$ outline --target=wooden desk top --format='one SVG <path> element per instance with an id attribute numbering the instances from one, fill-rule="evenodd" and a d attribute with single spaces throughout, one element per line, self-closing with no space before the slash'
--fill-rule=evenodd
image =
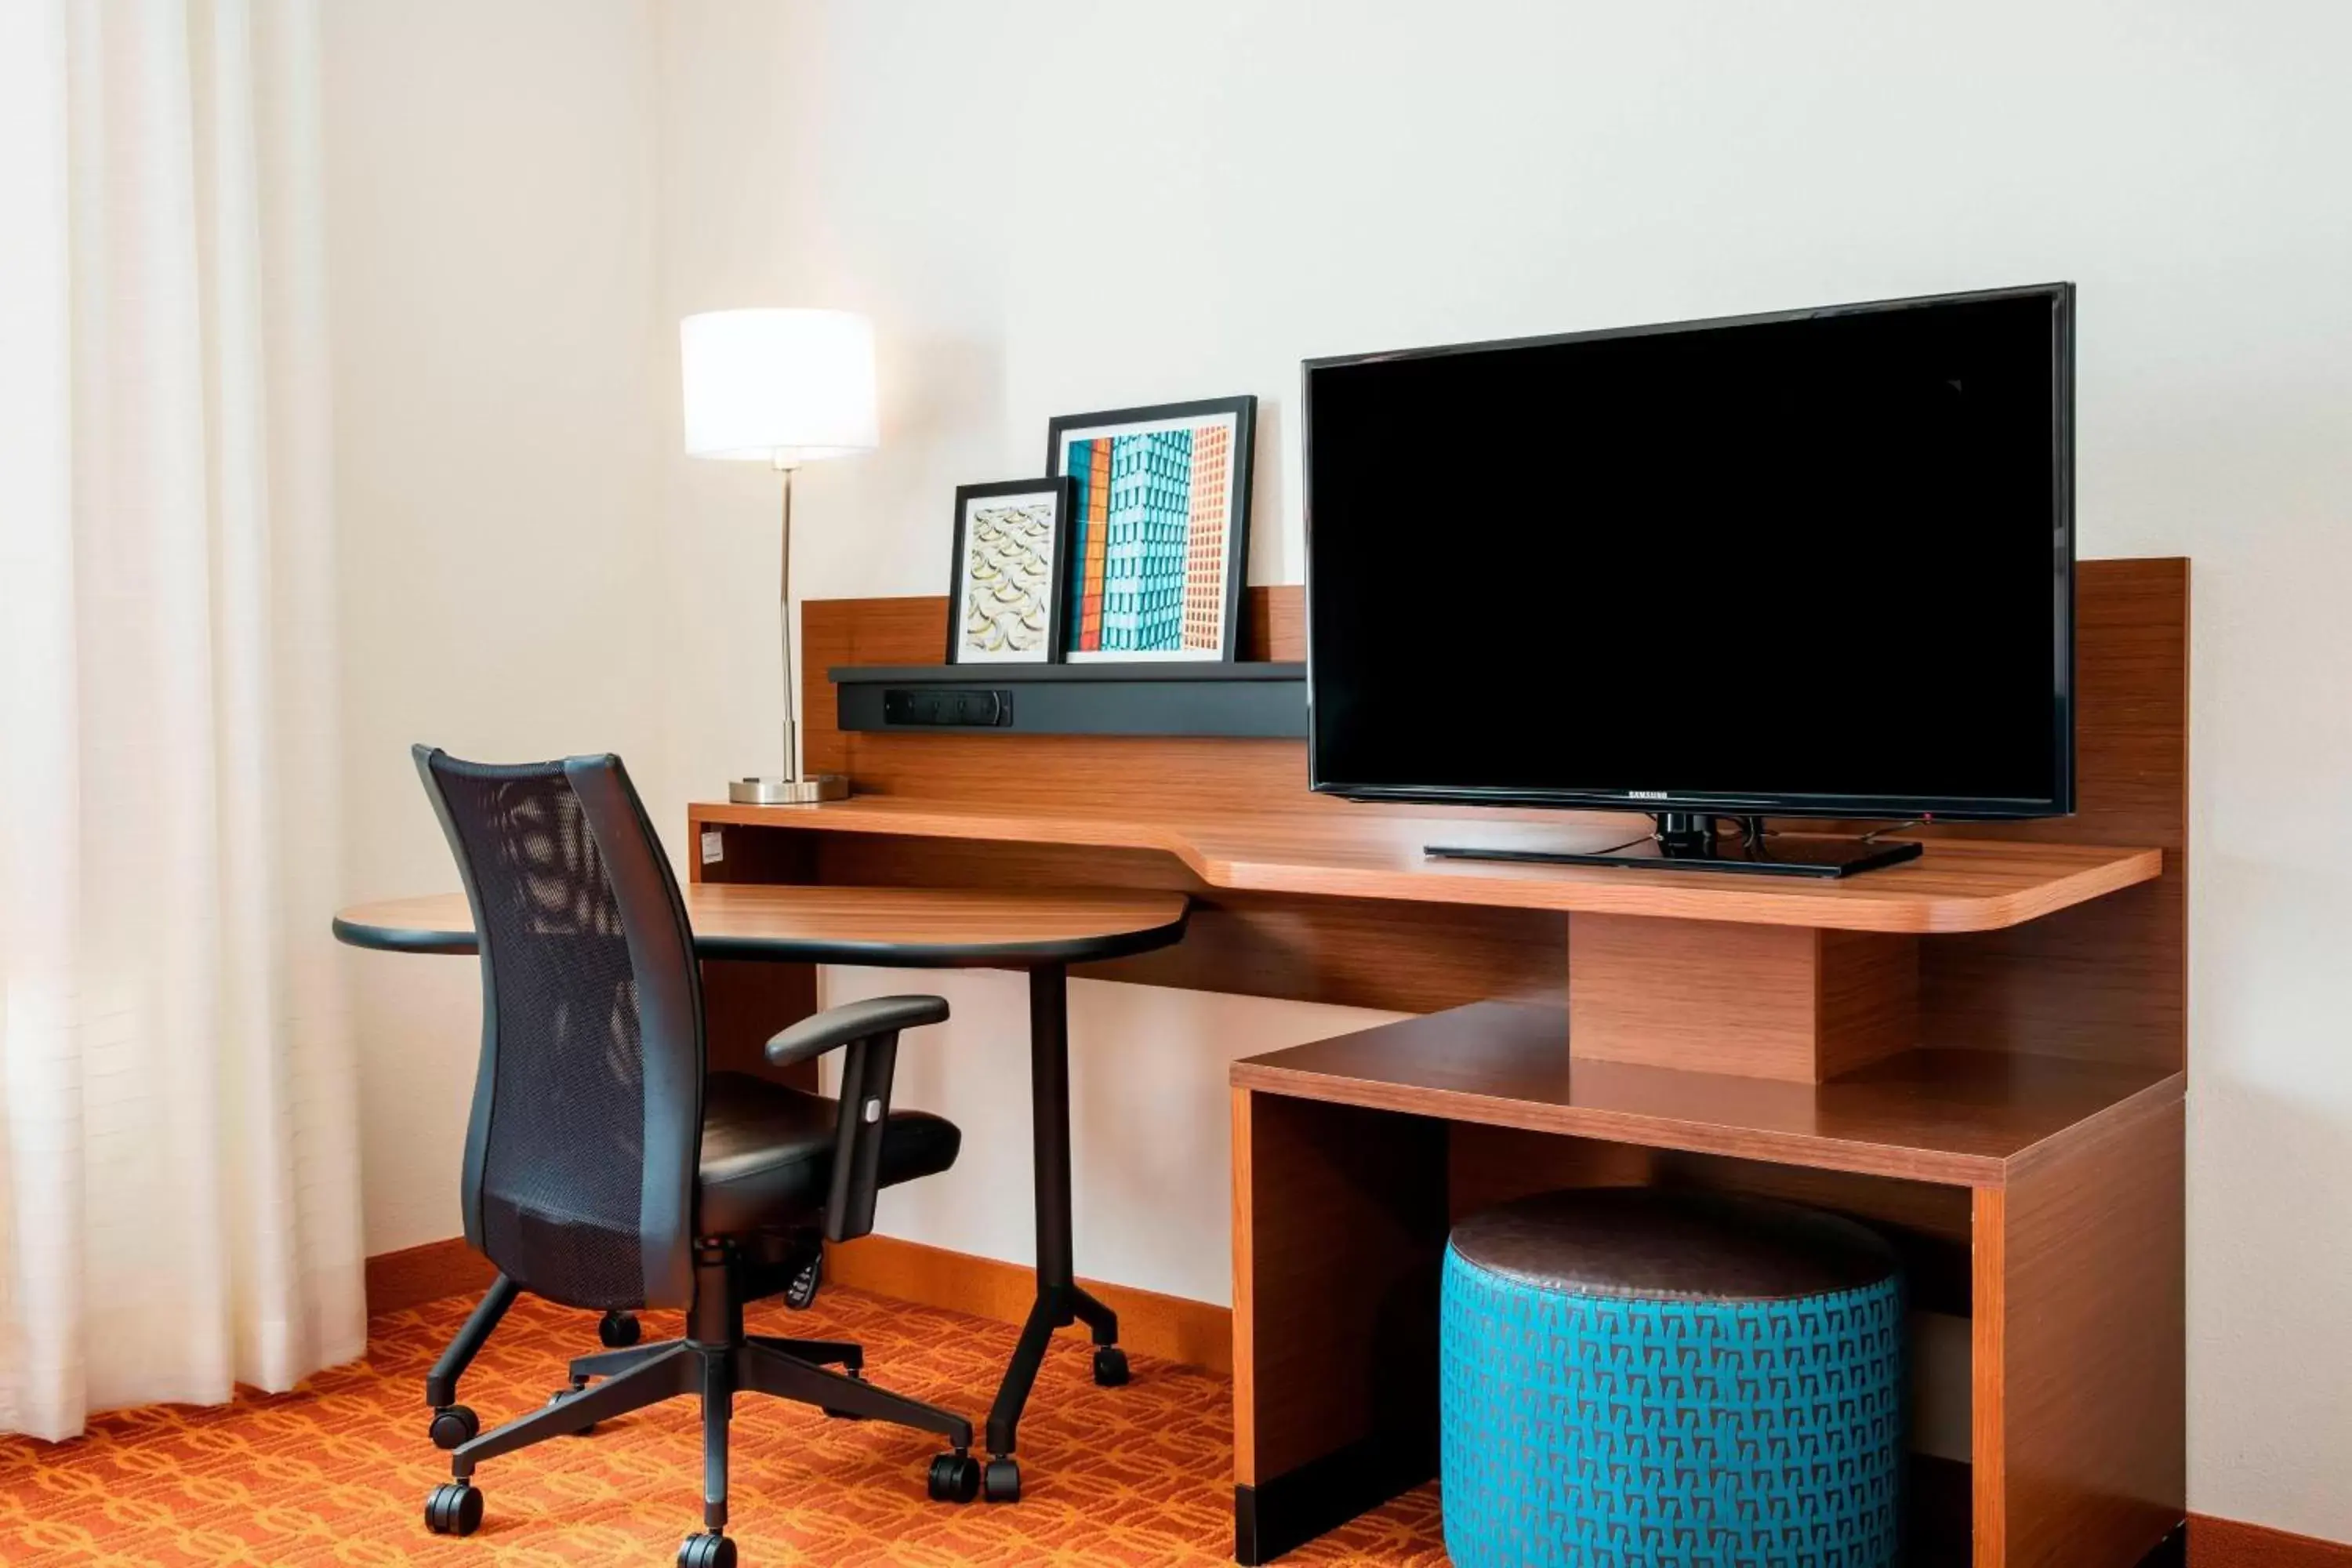
<path id="1" fill-rule="evenodd" d="M 1921 858 L 1842 880 L 1430 859 L 1422 853 L 1428 843 L 1519 847 L 1622 842 L 1632 832 L 1623 817 L 1525 811 L 1454 812 L 1356 805 L 1308 796 L 1303 809 L 1247 813 L 1191 811 L 1180 801 L 1150 815 L 1103 809 L 1053 809 L 898 795 L 867 795 L 810 806 L 748 806 L 709 802 L 689 807 L 692 822 L 835 832 L 1151 849 L 1172 855 L 1212 888 L 1919 934 L 1989 931 L 2017 925 L 2161 875 L 2159 849 L 1934 837 Z"/>
<path id="2" fill-rule="evenodd" d="M 1189 901 L 1182 894 L 1081 889 L 1037 891 L 706 883 L 682 889 L 698 952 L 707 957 L 855 963 L 906 967 L 1026 967 L 1124 956 L 1176 942 L 1184 932 Z M 351 945 L 379 950 L 434 953 L 470 953 L 477 950 L 470 906 L 461 892 L 367 903 L 341 910 L 333 920 L 334 935 Z"/>
<path id="3" fill-rule="evenodd" d="M 1670 1149 L 1955 1184 L 1998 1188 L 2106 1121 L 2181 1099 L 2186 1075 L 2165 1067 L 2084 1061 L 1997 1051 L 1928 1049 L 1904 1052 L 1829 1083 L 1802 1084 L 1570 1058 L 1565 1010 L 1525 1004 L 1481 1003 L 1234 1061 L 1229 1074 L 1235 1088 L 1472 1122 Z"/>

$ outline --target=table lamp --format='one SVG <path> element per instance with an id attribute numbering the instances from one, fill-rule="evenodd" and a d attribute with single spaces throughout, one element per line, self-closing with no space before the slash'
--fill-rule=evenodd
<path id="1" fill-rule="evenodd" d="M 685 447 L 689 457 L 767 461 L 782 475 L 782 540 L 779 601 L 784 700 L 782 776 L 730 779 L 729 799 L 738 804 L 803 804 L 846 797 L 849 781 L 841 774 L 802 775 L 797 729 L 797 688 L 793 678 L 791 565 L 793 473 L 802 462 L 870 451 L 878 446 L 872 330 L 866 318 L 847 312 L 807 309 L 745 309 L 698 313 L 681 321 Z"/>

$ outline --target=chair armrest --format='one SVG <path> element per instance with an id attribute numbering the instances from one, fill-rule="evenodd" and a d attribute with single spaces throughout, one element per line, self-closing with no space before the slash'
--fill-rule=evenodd
<path id="1" fill-rule="evenodd" d="M 812 1059 L 840 1047 L 848 1047 L 842 1066 L 832 1180 L 825 1210 L 824 1234 L 837 1243 L 865 1236 L 872 1230 L 878 1188 L 879 1160 L 887 1121 L 898 1034 L 902 1029 L 945 1021 L 950 1013 L 945 999 L 926 994 L 876 998 L 830 1008 L 782 1030 L 769 1041 L 765 1053 L 770 1065 L 782 1068 Z"/>
<path id="2" fill-rule="evenodd" d="M 950 1014 L 945 999 L 928 995 L 905 995 L 878 998 L 846 1004 L 819 1012 L 780 1031 L 765 1046 L 769 1065 L 781 1068 L 808 1060 L 851 1042 L 944 1021 Z"/>

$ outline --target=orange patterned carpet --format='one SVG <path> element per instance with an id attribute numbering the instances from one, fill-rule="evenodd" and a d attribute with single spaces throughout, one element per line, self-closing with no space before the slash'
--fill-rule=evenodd
<path id="1" fill-rule="evenodd" d="M 483 1466 L 487 1522 L 469 1539 L 432 1537 L 421 1524 L 422 1500 L 448 1467 L 425 1438 L 421 1378 L 471 1303 L 454 1300 L 375 1320 L 366 1362 L 321 1373 L 286 1396 L 245 1395 L 225 1408 L 155 1407 L 98 1417 L 86 1437 L 58 1446 L 0 1438 L 0 1562 L 11 1565 L 441 1565 L 506 1568 L 605 1563 L 662 1568 L 699 1518 L 700 1437 L 694 1402 L 683 1400 Z M 1129 1387 L 1095 1389 L 1082 1341 L 1064 1335 L 1040 1378 L 1022 1431 L 1024 1500 L 1013 1506 L 931 1504 L 923 1490 L 933 1438 L 881 1425 L 830 1421 L 812 1410 L 757 1397 L 739 1399 L 733 1429 L 732 1525 L 745 1568 L 1099 1564 L 1201 1568 L 1231 1562 L 1230 1387 L 1225 1378 L 1137 1357 Z M 755 1308 L 753 1331 L 861 1341 L 876 1382 L 982 1417 L 1015 1335 L 1011 1327 L 832 1289 L 809 1313 Z M 595 1349 L 594 1317 L 523 1300 L 465 1379 L 461 1394 L 489 1424 L 538 1405 L 562 1383 L 564 1360 Z M 1283 1560 L 1286 1563 L 1438 1568 L 1444 1561 L 1433 1489 L 1424 1489 Z M 647 1337 L 675 1337 L 676 1315 L 648 1314 Z"/>

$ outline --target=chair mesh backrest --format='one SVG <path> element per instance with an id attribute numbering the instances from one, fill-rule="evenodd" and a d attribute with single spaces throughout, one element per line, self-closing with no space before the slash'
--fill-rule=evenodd
<path id="1" fill-rule="evenodd" d="M 620 1308 L 642 1305 L 646 1295 L 642 1228 L 648 1135 L 646 1041 L 639 985 L 614 883 L 563 763 L 490 767 L 431 753 L 428 763 L 476 901 L 485 982 L 485 1055 L 468 1151 L 469 1236 L 500 1269 L 525 1288 L 574 1307 Z"/>

